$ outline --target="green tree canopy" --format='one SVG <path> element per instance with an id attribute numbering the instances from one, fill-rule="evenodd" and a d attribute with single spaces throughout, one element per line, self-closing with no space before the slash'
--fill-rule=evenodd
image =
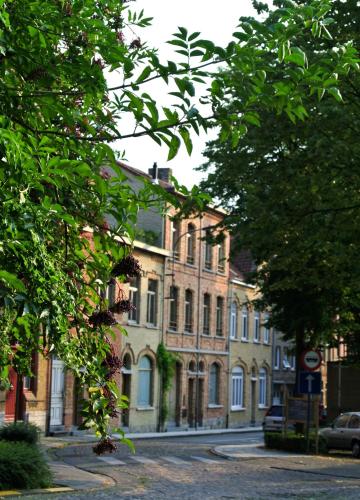
<path id="1" fill-rule="evenodd" d="M 356 65 L 353 71 L 334 71 L 324 83 L 323 87 L 309 93 L 298 108 L 289 109 L 285 106 L 283 114 L 276 114 L 255 104 L 254 110 L 258 123 L 232 149 L 230 140 L 222 137 L 208 144 L 205 154 L 209 161 L 201 168 L 209 172 L 203 187 L 230 211 L 226 223 L 232 231 L 237 249 L 250 249 L 258 269 L 252 277 L 262 293 L 262 306 L 272 308 L 272 324 L 290 338 L 297 338 L 298 355 L 306 344 L 319 345 L 351 330 L 350 322 L 356 325 L 360 278 L 358 229 L 360 220 L 360 207 L 358 193 L 360 182 L 358 134 L 360 130 L 359 97 L 359 76 Z M 282 80 L 284 60 L 290 62 L 291 70 L 297 74 L 312 71 L 316 82 L 316 71 L 311 70 L 327 58 L 329 51 L 339 53 L 338 44 L 359 44 L 360 15 L 356 0 L 346 2 L 334 1 L 323 23 L 325 38 L 312 37 L 310 33 L 300 33 L 293 42 L 298 48 L 282 60 L 272 60 L 270 78 L 280 100 L 286 97 L 293 87 L 291 76 Z M 221 102 L 223 113 L 240 113 L 242 108 L 243 91 L 241 87 L 230 103 Z M 272 27 L 276 21 L 277 12 L 269 14 L 265 25 Z M 277 1 L 275 5 L 282 9 L 288 8 L 289 2 Z M 236 72 L 225 73 L 228 79 L 237 78 Z M 256 30 L 257 22 L 249 19 L 248 23 Z M 313 33 L 320 28 L 316 23 L 312 29 Z"/>

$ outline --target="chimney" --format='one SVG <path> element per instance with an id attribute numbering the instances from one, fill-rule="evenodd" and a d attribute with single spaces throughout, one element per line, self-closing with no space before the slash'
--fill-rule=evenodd
<path id="1" fill-rule="evenodd" d="M 171 168 L 159 168 L 158 171 L 158 179 L 168 183 L 171 184 L 172 170 Z"/>
<path id="2" fill-rule="evenodd" d="M 148 174 L 153 178 L 151 179 L 156 180 L 158 177 L 158 169 L 157 164 L 158 163 L 154 162 L 153 167 L 149 169 L 148 170 Z"/>

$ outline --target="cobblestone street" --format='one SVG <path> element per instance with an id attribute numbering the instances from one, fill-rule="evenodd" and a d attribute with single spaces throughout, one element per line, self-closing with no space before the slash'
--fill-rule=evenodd
<path id="1" fill-rule="evenodd" d="M 97 490 L 51 495 L 32 496 L 43 500 L 71 498 L 82 499 L 112 499 L 116 498 L 156 500 L 161 499 L 230 499 L 262 500 L 273 499 L 360 499 L 360 462 L 347 455 L 325 456 L 321 457 L 288 455 L 268 458 L 261 457 L 230 460 L 217 456 L 210 452 L 214 444 L 229 443 L 230 439 L 234 442 L 242 443 L 238 448 L 256 447 L 255 441 L 259 441 L 259 435 L 249 434 L 236 438 L 184 438 L 154 441 L 150 440 L 136 443 L 137 454 L 133 457 L 125 447 L 115 454 L 101 459 L 93 455 L 90 445 L 64 448 L 56 451 L 59 458 L 72 465 L 113 478 L 117 482 L 116 486 Z"/>

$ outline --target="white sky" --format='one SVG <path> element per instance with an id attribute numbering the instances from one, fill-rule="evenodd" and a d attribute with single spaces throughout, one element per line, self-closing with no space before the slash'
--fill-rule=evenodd
<path id="1" fill-rule="evenodd" d="M 150 46 L 158 48 L 160 60 L 176 60 L 177 55 L 173 53 L 174 47 L 166 43 L 179 25 L 187 28 L 189 32 L 201 31 L 201 38 L 209 39 L 220 45 L 224 45 L 232 39 L 231 35 L 235 30 L 240 16 L 255 15 L 255 11 L 252 9 L 251 0 L 223 0 L 219 1 L 209 0 L 183 0 L 179 1 L 163 0 L 137 0 L 129 5 L 132 11 L 144 10 L 146 17 L 154 17 L 152 27 L 139 31 L 142 42 L 147 41 Z M 204 134 L 199 138 L 193 133 L 194 148 L 190 158 L 183 145 L 177 156 L 167 163 L 167 146 L 159 147 L 151 138 L 140 138 L 124 140 L 117 147 L 121 150 L 125 150 L 127 162 L 134 167 L 147 171 L 156 160 L 159 167 L 169 167 L 173 169 L 174 176 L 183 184 L 189 187 L 199 182 L 201 174 L 192 169 L 203 163 L 202 152 L 205 148 L 205 144 L 211 137 Z M 157 99 L 165 99 L 166 88 L 154 85 L 150 88 L 143 89 Z M 116 83 L 113 75 L 110 79 L 110 84 Z M 212 136 L 216 136 L 213 131 Z"/>

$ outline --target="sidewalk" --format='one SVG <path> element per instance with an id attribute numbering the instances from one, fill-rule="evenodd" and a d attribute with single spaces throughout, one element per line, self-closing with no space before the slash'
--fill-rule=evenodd
<path id="1" fill-rule="evenodd" d="M 230 445 L 220 446 L 214 447 L 211 451 L 215 454 L 222 457 L 234 460 L 246 459 L 261 458 L 287 458 L 291 457 L 302 458 L 310 456 L 308 455 L 302 455 L 298 453 L 292 453 L 284 451 L 271 450 L 257 444 L 243 444 L 241 445 Z"/>
<path id="2" fill-rule="evenodd" d="M 183 437 L 207 435 L 216 435 L 238 433 L 261 432 L 263 427 L 242 427 L 244 428 L 224 429 L 193 430 L 162 432 L 144 433 L 126 433 L 124 437 L 132 440 L 143 439 L 159 439 L 177 437 Z M 94 435 L 81 431 L 77 431 L 72 435 L 45 437 L 41 438 L 41 443 L 47 448 L 54 448 L 69 443 L 69 444 L 97 442 L 98 438 Z M 115 433 L 112 437 L 119 439 L 122 437 L 120 435 Z"/>

